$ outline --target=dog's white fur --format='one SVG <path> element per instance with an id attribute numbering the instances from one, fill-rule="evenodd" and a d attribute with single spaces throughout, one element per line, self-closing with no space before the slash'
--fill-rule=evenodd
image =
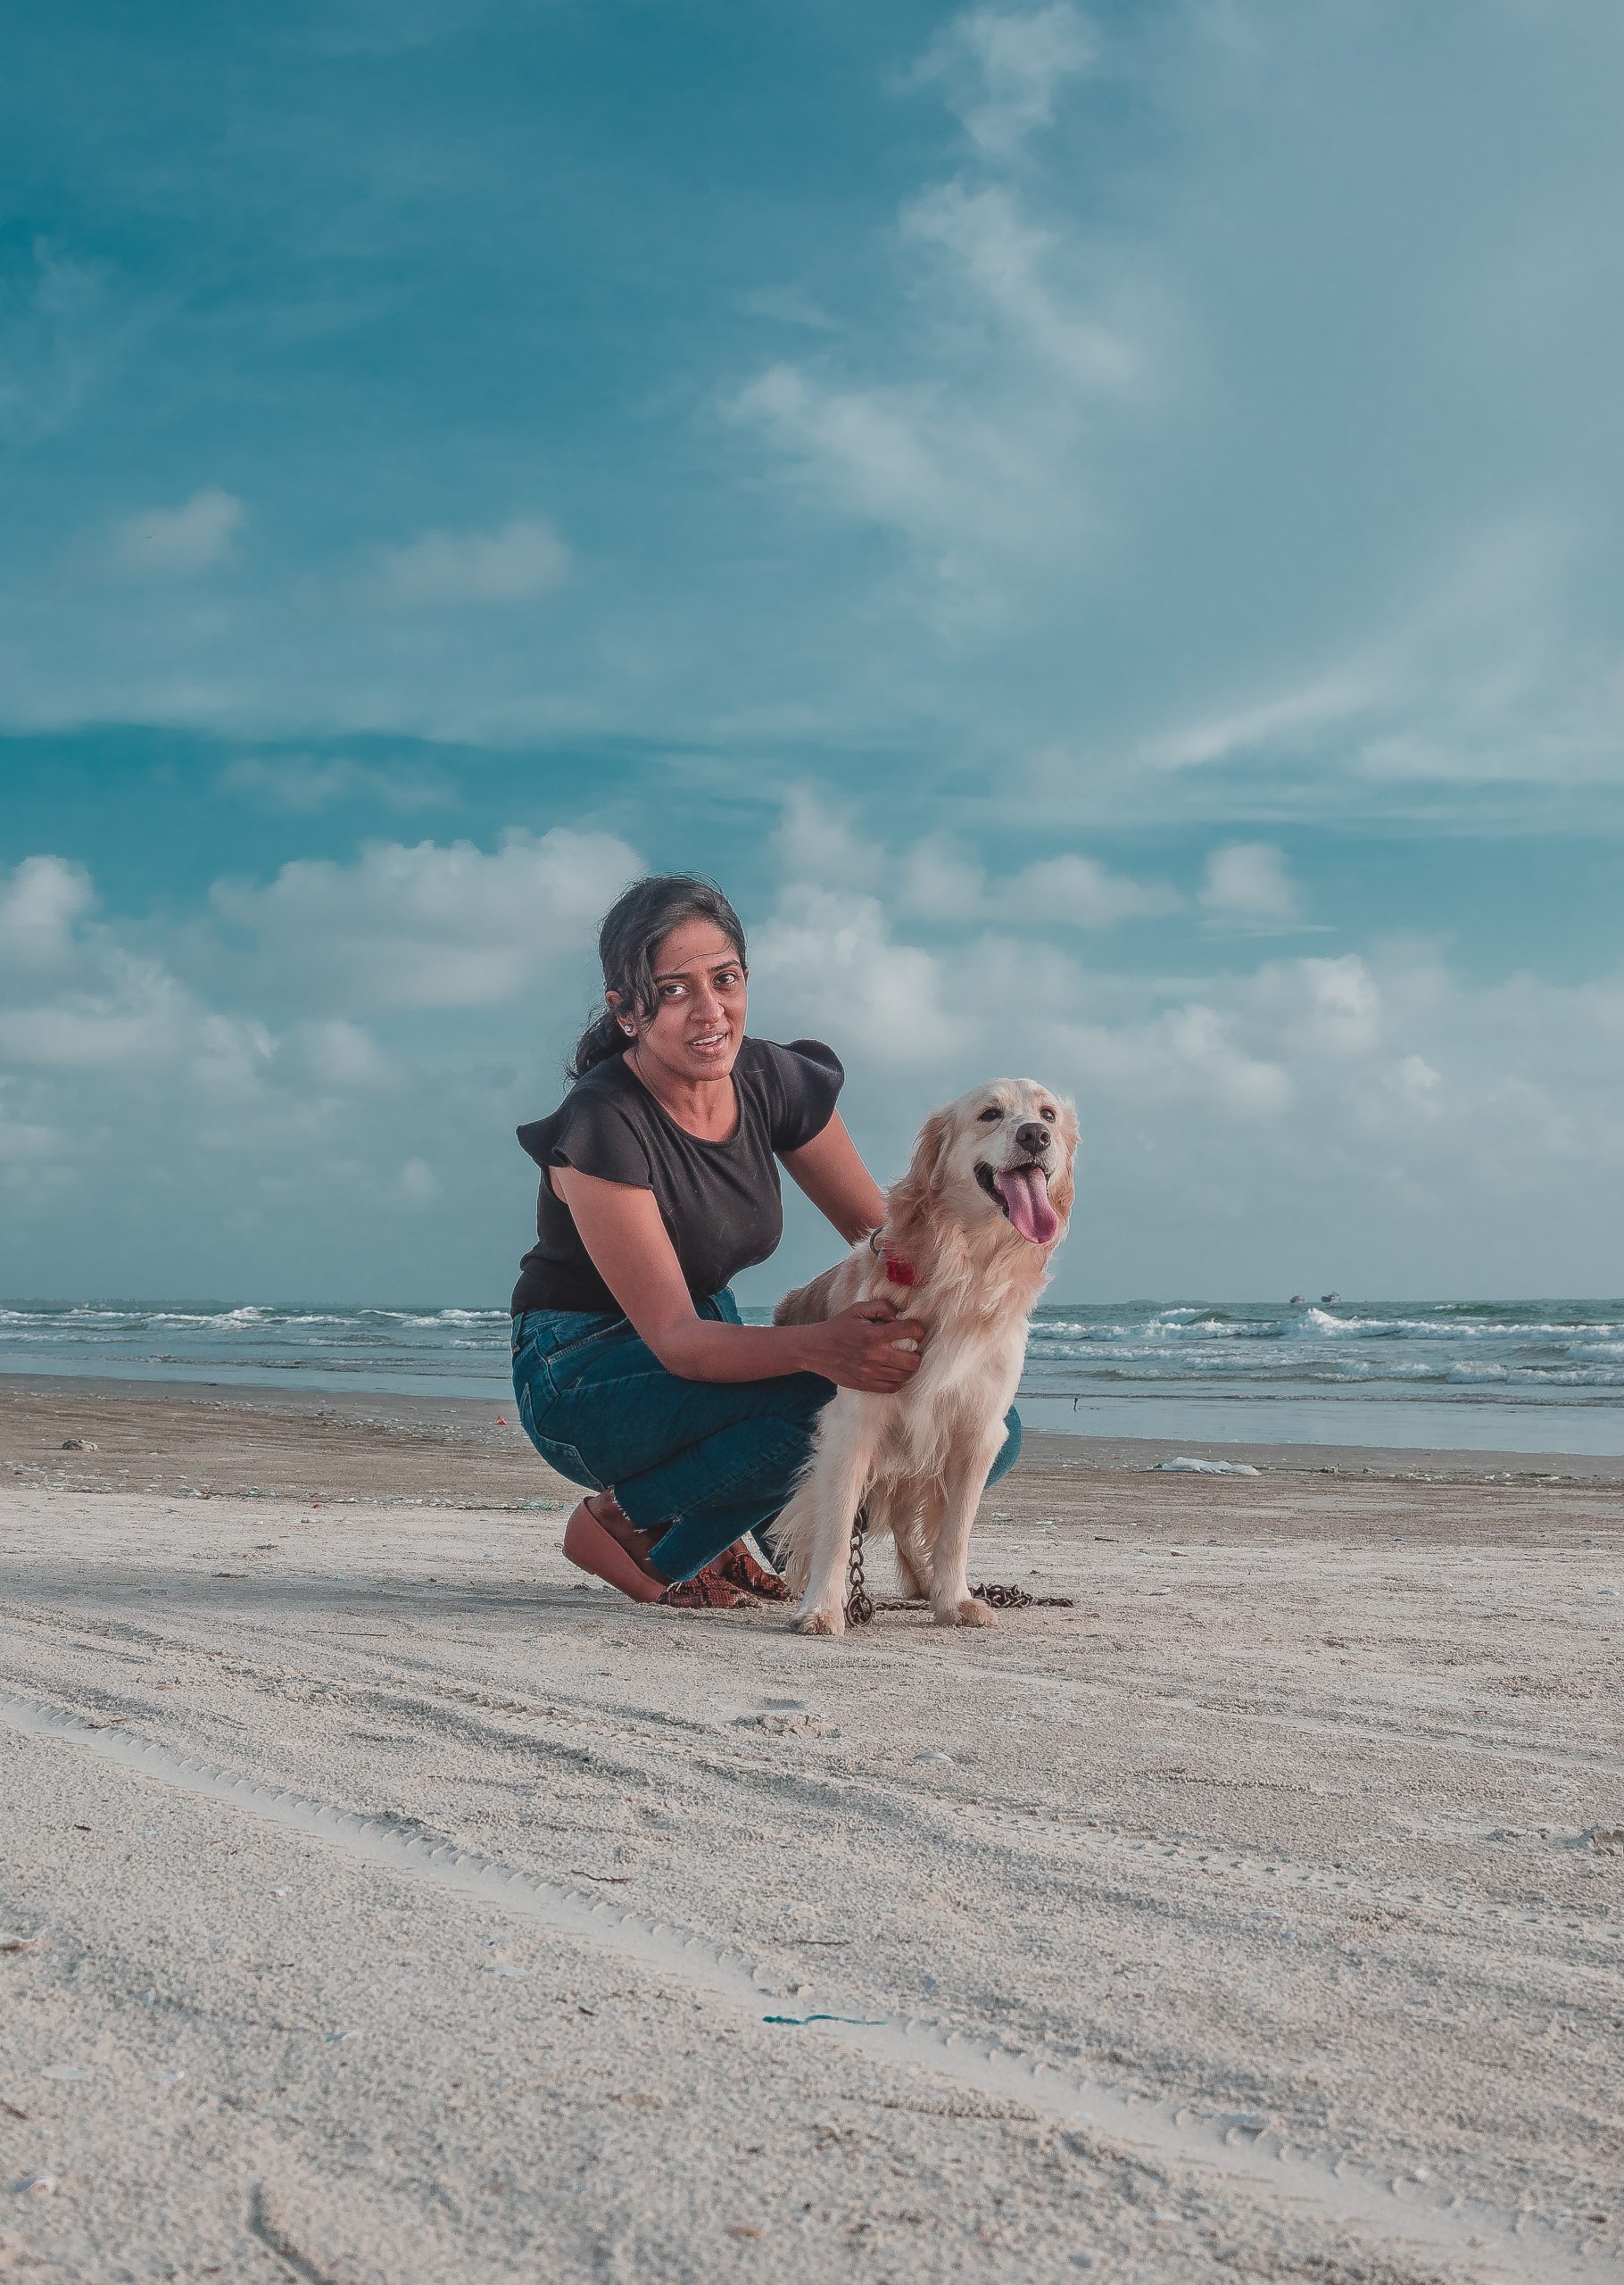
<path id="1" fill-rule="evenodd" d="M 776 1323 L 820 1322 L 865 1299 L 882 1298 L 928 1327 L 920 1368 L 899 1392 L 885 1396 L 841 1389 L 822 1412 L 810 1462 L 773 1533 L 774 1552 L 801 1600 L 793 1622 L 808 1633 L 843 1633 L 846 1573 L 855 1512 L 866 1502 L 870 1536 L 891 1532 L 905 1589 L 930 1600 L 938 1624 L 991 1624 L 992 1612 L 970 1594 L 966 1565 L 969 1530 L 998 1449 L 1023 1359 L 1029 1318 L 1071 1213 L 1078 1126 L 1072 1103 L 1030 1079 L 999 1079 L 975 1088 L 924 1121 L 907 1174 L 889 1191 L 882 1245 L 915 1271 L 911 1286 L 888 1277 L 883 1255 L 865 1241 L 831 1271 L 785 1297 L 775 1311 Z M 1031 1162 L 1015 1135 L 1029 1120 L 1048 1127 L 1051 1141 L 1040 1160 L 1059 1229 L 1041 1246 L 1023 1236 L 978 1179 L 977 1166 L 994 1175 Z"/>

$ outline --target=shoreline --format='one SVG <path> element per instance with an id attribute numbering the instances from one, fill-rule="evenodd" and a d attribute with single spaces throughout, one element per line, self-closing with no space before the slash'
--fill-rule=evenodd
<path id="1" fill-rule="evenodd" d="M 28 1463 L 88 1489 L 99 1487 L 115 1448 L 131 1461 L 144 1458 L 137 1425 L 170 1408 L 185 1428 L 180 1455 L 195 1467 L 208 1454 L 231 1450 L 236 1420 L 265 1424 L 251 1451 L 256 1467 L 278 1458 L 285 1475 L 299 1462 L 344 1466 L 344 1460 L 425 1444 L 462 1456 L 474 1472 L 465 1493 L 481 1503 L 525 1504 L 525 1474 L 548 1475 L 520 1429 L 511 1399 L 292 1388 L 228 1382 L 7 1372 L 0 1377 L 0 1465 L 17 1465 L 20 1441 L 29 1442 Z M 1379 1481 L 1624 1485 L 1624 1457 L 1579 1453 L 1107 1435 L 1045 1430 L 1026 1413 L 1022 1475 L 1149 1475 L 1164 1461 L 1187 1457 L 1254 1467 L 1270 1477 L 1336 1477 Z M 72 1436 L 104 1448 L 99 1454 L 62 1452 L 61 1442 Z M 47 1430 L 58 1428 L 54 1454 Z"/>
<path id="2" fill-rule="evenodd" d="M 1408 1467 L 1425 1467 L 1435 1454 L 1483 1474 L 1569 1470 L 1575 1458 L 1624 1471 L 1624 1393 L 1462 1388 L 1446 1396 L 1403 1382 L 1271 1384 L 1201 1380 L 1058 1392 L 1040 1377 L 1024 1385 L 1017 1399 L 1025 1427 L 1075 1446 L 1148 1444 L 1239 1458 L 1263 1450 L 1359 1452 L 1382 1469 L 1400 1466 L 1394 1455 L 1409 1454 Z M 418 1372 L 404 1367 L 268 1364 L 264 1359 L 174 1359 L 153 1365 L 120 1359 L 23 1362 L 0 1357 L 0 1389 L 54 1384 L 103 1391 L 209 1389 L 218 1393 L 361 1408 L 393 1401 L 429 1408 L 441 1403 L 500 1408 L 512 1398 L 503 1353 L 481 1372 Z"/>

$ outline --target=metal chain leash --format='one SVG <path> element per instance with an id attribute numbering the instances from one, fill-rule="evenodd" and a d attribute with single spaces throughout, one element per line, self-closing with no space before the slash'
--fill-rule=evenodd
<path id="1" fill-rule="evenodd" d="M 870 1624 L 876 1608 L 866 1587 L 865 1549 L 868 1525 L 867 1506 L 862 1505 L 854 1516 L 847 1575 L 844 1616 L 848 1627 Z M 1074 1608 L 1073 1597 L 1035 1595 L 1017 1585 L 982 1582 L 971 1587 L 971 1596 L 998 1609 L 1033 1608 Z"/>
<path id="2" fill-rule="evenodd" d="M 847 1577 L 847 1591 L 844 1612 L 846 1624 L 850 1627 L 871 1623 L 874 1616 L 874 1605 L 865 1584 L 864 1551 L 868 1519 L 866 1505 L 859 1506 L 854 1517 Z"/>

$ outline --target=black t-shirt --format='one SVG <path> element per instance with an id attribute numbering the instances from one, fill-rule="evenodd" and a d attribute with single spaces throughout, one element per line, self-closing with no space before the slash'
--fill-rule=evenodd
<path id="1" fill-rule="evenodd" d="M 525 1255 L 510 1306 L 514 1313 L 534 1309 L 618 1312 L 619 1307 L 590 1259 L 566 1204 L 554 1194 L 545 1171 L 554 1165 L 653 1192 L 686 1283 L 697 1300 L 724 1289 L 739 1272 L 770 1257 L 783 1234 L 782 1202 L 775 1156 L 803 1147 L 828 1126 L 843 1079 L 843 1068 L 829 1047 L 808 1040 L 783 1045 L 747 1036 L 732 1070 L 740 1118 L 733 1135 L 717 1142 L 692 1135 L 674 1120 L 619 1055 L 596 1065 L 581 1077 L 557 1112 L 517 1130 L 521 1145 L 543 1170 L 537 1206 L 538 1244 Z"/>

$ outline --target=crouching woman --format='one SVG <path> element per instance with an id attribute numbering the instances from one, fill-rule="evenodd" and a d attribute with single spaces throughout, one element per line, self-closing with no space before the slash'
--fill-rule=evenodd
<path id="1" fill-rule="evenodd" d="M 512 1370 L 521 1420 L 541 1457 L 588 1493 L 567 1522 L 564 1548 L 570 1560 L 637 1600 L 727 1606 L 776 1587 L 736 1544 L 748 1531 L 771 1558 L 770 1530 L 809 1453 L 816 1417 L 837 1385 L 882 1394 L 898 1392 L 917 1368 L 923 1326 L 868 1301 L 815 1326 L 743 1326 L 728 1287 L 735 1275 L 770 1258 L 783 1236 L 780 1163 L 849 1243 L 880 1227 L 885 1203 L 835 1109 L 843 1073 L 834 1052 L 815 1041 L 783 1045 L 748 1035 L 745 935 L 731 903 L 711 883 L 683 875 L 649 877 L 626 891 L 603 920 L 600 940 L 605 1007 L 576 1049 L 570 1093 L 550 1117 L 518 1129 L 520 1143 L 541 1168 L 536 1245 L 525 1256 L 512 1300 Z M 1015 1417 L 994 1476 L 1014 1463 L 1020 1434 Z"/>

